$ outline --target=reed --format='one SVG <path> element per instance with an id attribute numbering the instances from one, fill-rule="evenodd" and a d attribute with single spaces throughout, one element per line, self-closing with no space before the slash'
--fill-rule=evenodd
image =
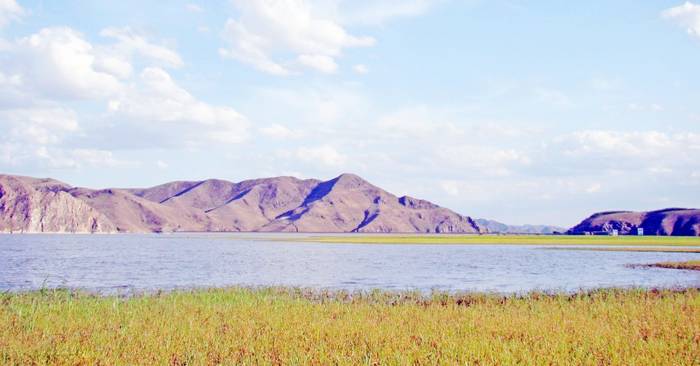
<path id="1" fill-rule="evenodd" d="M 229 364 L 309 364 L 313 365 L 434 364 L 495 364 L 688 365 L 700 363 L 700 292 L 695 289 L 678 291 L 606 290 L 568 294 L 531 293 L 526 295 L 459 294 L 373 291 L 357 293 L 271 288 L 260 289 L 230 288 L 149 294 L 127 297 L 90 295 L 64 290 L 49 290 L 27 293 L 7 293 L 0 296 L 0 364 L 79 365 L 154 364 L 189 365 Z"/>

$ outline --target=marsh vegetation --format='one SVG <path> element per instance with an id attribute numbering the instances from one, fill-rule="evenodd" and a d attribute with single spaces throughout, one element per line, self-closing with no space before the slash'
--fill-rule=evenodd
<path id="1" fill-rule="evenodd" d="M 416 292 L 371 292 L 355 293 L 273 288 L 259 289 L 229 288 L 143 295 L 126 298 L 83 294 L 62 290 L 0 295 L 0 364 L 96 365 L 101 364 L 171 364 L 176 365 L 217 364 L 343 364 L 493 364 L 690 365 L 700 363 L 700 293 L 696 290 L 603 290 L 572 294 L 530 293 L 524 296 L 508 295 L 434 293 L 426 296 Z"/>

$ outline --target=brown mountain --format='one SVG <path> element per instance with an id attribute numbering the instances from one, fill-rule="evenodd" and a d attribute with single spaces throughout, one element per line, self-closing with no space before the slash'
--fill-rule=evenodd
<path id="1" fill-rule="evenodd" d="M 643 228 L 645 235 L 700 236 L 700 209 L 669 208 L 655 211 L 643 212 L 622 211 L 604 212 L 594 214 L 569 230 L 568 234 L 603 233 L 609 233 L 617 229 L 621 235 L 637 234 L 637 228 Z"/>
<path id="2" fill-rule="evenodd" d="M 405 196 L 398 197 L 375 186 L 353 174 L 344 174 L 329 181 L 312 179 L 302 180 L 291 177 L 281 177 L 249 180 L 236 183 L 223 180 L 179 181 L 143 189 L 100 189 L 77 188 L 54 180 L 4 175 L 0 175 L 0 232 L 122 232 L 233 231 L 366 232 L 403 232 L 478 233 L 484 231 L 472 219 L 426 201 Z"/>

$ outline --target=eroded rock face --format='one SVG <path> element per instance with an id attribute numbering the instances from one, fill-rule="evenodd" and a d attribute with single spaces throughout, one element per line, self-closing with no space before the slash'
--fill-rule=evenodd
<path id="1" fill-rule="evenodd" d="M 173 182 L 146 189 L 101 189 L 75 188 L 56 180 L 0 175 L 0 230 L 16 232 L 161 232 L 184 231 L 281 231 L 308 232 L 383 232 L 430 233 L 479 233 L 484 231 L 472 219 L 426 201 L 405 196 L 400 198 L 369 183 L 356 175 L 345 174 L 326 182 L 314 179 L 301 180 L 291 177 L 280 177 L 250 180 L 237 183 L 220 180 L 190 181 Z"/>
<path id="2" fill-rule="evenodd" d="M 65 191 L 67 186 L 55 181 L 37 180 L 22 177 L 0 176 L 0 232 L 49 232 L 72 233 L 97 233 L 116 232 L 116 227 L 108 218 L 85 202 L 74 197 Z"/>
<path id="3" fill-rule="evenodd" d="M 614 212 L 604 212 L 595 214 L 586 219 L 568 231 L 569 234 L 602 233 L 609 233 L 616 229 L 622 235 L 636 235 L 638 228 L 643 228 L 645 235 L 700 236 L 700 210 L 694 209 L 669 208 L 661 210 L 645 212 L 618 211 Z"/>

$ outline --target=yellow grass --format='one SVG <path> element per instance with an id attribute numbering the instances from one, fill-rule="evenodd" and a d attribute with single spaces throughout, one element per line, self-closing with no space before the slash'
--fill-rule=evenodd
<path id="1" fill-rule="evenodd" d="M 141 296 L 126 299 L 72 294 L 66 291 L 0 295 L 0 364 L 104 365 L 159 364 L 186 365 L 229 364 L 312 364 L 316 365 L 431 364 L 507 365 L 511 364 L 560 365 L 696 365 L 700 363 L 700 293 L 694 289 L 683 291 L 603 290 L 577 295 L 546 295 L 534 293 L 524 297 L 501 297 L 493 295 L 457 295 L 435 294 L 426 298 L 414 293 L 392 293 L 376 292 L 359 294 L 312 292 L 290 289 L 237 289 L 233 288 Z"/>
<path id="2" fill-rule="evenodd" d="M 398 235 L 394 234 L 376 235 L 360 235 L 330 236 L 311 236 L 299 240 L 311 242 L 330 243 L 356 243 L 379 244 L 498 244 L 521 245 L 622 245 L 645 246 L 700 246 L 700 237 L 643 236 L 594 236 L 572 235 L 456 235 L 450 234 L 438 235 L 434 234 L 412 235 Z M 290 240 L 289 237 L 283 240 Z"/>
<path id="3" fill-rule="evenodd" d="M 559 247 L 545 248 L 551 250 L 573 250 L 596 251 L 632 252 L 655 252 L 678 253 L 700 253 L 700 247 L 651 247 L 647 246 L 633 247 L 608 247 L 604 246 L 588 247 L 579 247 L 572 246 L 568 247 Z"/>

